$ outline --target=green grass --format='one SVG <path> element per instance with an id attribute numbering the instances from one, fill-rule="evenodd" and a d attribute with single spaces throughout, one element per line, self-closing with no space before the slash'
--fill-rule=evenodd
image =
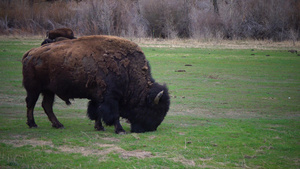
<path id="1" fill-rule="evenodd" d="M 29 129 L 26 124 L 25 91 L 22 86 L 22 70 L 21 59 L 24 52 L 39 45 L 41 40 L 33 39 L 1 39 L 0 44 L 0 168 L 202 168 L 300 168 L 300 162 L 300 62 L 300 57 L 283 50 L 219 49 L 177 48 L 160 48 L 144 47 L 143 50 L 151 64 L 152 74 L 158 82 L 167 84 L 170 90 L 171 100 L 171 108 L 166 118 L 157 131 L 140 134 L 130 133 L 123 135 L 114 134 L 114 127 L 106 127 L 106 131 L 98 132 L 93 129 L 93 122 L 86 117 L 87 100 L 74 100 L 71 106 L 67 106 L 57 97 L 54 109 L 59 120 L 66 128 L 62 130 L 52 128 L 48 119 L 40 105 L 39 99 L 35 112 L 36 121 L 39 127 L 35 129 Z M 130 131 L 130 127 L 123 119 L 122 124 L 126 131 Z M 178 73 L 177 70 L 186 70 Z"/>

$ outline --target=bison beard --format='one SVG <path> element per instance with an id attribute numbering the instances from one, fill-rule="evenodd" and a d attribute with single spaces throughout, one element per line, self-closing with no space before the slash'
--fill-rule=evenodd
<path id="1" fill-rule="evenodd" d="M 61 128 L 65 127 L 57 120 L 52 108 L 55 94 L 68 104 L 70 103 L 69 99 L 78 98 L 85 98 L 89 99 L 87 114 L 90 119 L 95 121 L 95 128 L 100 131 L 105 129 L 102 125 L 102 120 L 107 125 L 115 125 L 115 133 L 125 133 L 119 121 L 120 117 L 126 118 L 131 122 L 131 132 L 143 132 L 156 130 L 163 120 L 169 110 L 170 100 L 167 87 L 159 84 L 152 78 L 150 67 L 141 49 L 134 43 L 127 40 L 116 37 L 108 36 L 88 36 L 77 39 L 58 42 L 32 49 L 24 54 L 22 61 L 23 67 L 23 85 L 27 92 L 26 102 L 27 106 L 27 123 L 29 127 L 37 127 L 34 118 L 33 111 L 38 98 L 41 92 L 43 95 L 42 107 L 55 128 Z"/>

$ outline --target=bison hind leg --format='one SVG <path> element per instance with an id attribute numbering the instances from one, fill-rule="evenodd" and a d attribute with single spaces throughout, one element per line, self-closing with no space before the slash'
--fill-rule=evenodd
<path id="1" fill-rule="evenodd" d="M 39 97 L 39 94 L 41 93 L 35 92 L 31 92 L 27 91 L 26 103 L 27 109 L 27 124 L 29 127 L 30 128 L 34 128 L 38 127 L 36 123 L 35 122 L 33 112 L 34 112 L 34 108 Z"/>
<path id="2" fill-rule="evenodd" d="M 44 110 L 52 124 L 52 127 L 59 128 L 64 128 L 64 127 L 58 120 L 53 111 L 53 107 L 54 99 L 55 94 L 53 92 L 47 91 L 42 92 L 43 96 L 42 106 Z"/>

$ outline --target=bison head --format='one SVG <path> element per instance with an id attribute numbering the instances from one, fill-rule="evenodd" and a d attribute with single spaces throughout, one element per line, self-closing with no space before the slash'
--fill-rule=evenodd
<path id="1" fill-rule="evenodd" d="M 159 83 L 154 83 L 150 89 L 148 93 L 146 98 L 145 105 L 139 105 L 137 108 L 133 109 L 135 117 L 129 118 L 129 120 L 131 123 L 131 132 L 141 133 L 144 132 L 151 131 L 155 131 L 164 119 L 169 109 L 170 103 L 170 99 L 167 87 L 164 84 L 163 86 L 158 84 Z"/>

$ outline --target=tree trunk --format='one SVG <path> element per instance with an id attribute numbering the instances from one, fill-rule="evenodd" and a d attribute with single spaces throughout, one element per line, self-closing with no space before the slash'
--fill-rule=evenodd
<path id="1" fill-rule="evenodd" d="M 218 16 L 219 14 L 219 12 L 217 0 L 213 0 L 214 11 Z"/>

